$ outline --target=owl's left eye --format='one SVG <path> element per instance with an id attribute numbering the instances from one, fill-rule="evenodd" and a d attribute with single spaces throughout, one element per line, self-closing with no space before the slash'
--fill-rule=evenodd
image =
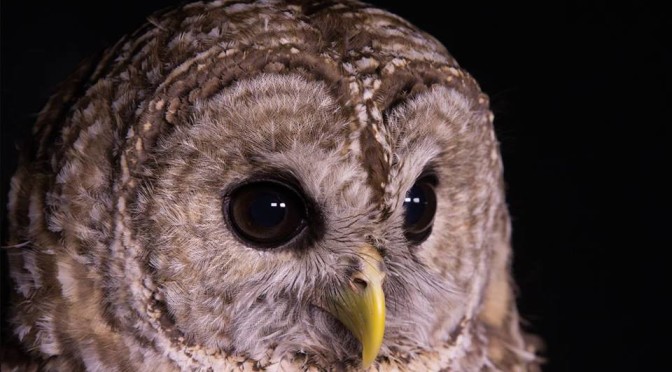
<path id="1" fill-rule="evenodd" d="M 287 185 L 272 181 L 262 181 L 243 185 L 233 190 L 225 200 L 223 212 L 227 221 L 234 232 L 243 240 L 250 245 L 263 248 L 272 248 L 282 246 L 300 233 L 306 226 L 306 206 L 302 199 L 294 189 Z"/>
<path id="2" fill-rule="evenodd" d="M 403 205 L 405 210 L 404 221 L 404 233 L 408 241 L 414 244 L 419 244 L 428 238 L 431 233 L 437 204 L 436 195 L 434 189 L 436 181 L 434 176 L 426 176 L 418 180 L 406 194 Z"/>

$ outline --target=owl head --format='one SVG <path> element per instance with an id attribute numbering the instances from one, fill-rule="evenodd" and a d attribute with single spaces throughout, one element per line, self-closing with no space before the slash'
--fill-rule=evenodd
<path id="1" fill-rule="evenodd" d="M 24 246 L 10 255 L 11 274 L 15 283 L 14 330 L 33 357 L 54 368 L 109 368 L 222 369 L 247 366 L 340 369 L 377 368 L 442 369 L 514 368 L 534 359 L 522 338 L 509 278 L 509 222 L 502 185 L 502 167 L 487 97 L 438 41 L 396 16 L 360 2 L 261 1 L 257 2 L 213 1 L 190 4 L 152 16 L 149 23 L 105 52 L 95 63 L 81 67 L 41 113 L 36 125 L 36 150 L 15 174 L 10 195 L 11 243 Z"/>

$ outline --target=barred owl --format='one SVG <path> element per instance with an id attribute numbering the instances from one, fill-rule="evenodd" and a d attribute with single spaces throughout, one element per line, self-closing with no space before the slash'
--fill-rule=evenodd
<path id="1" fill-rule="evenodd" d="M 10 241 L 8 247 L 12 285 L 11 330 L 34 367 L 50 370 L 415 370 L 525 370 L 536 364 L 534 352 L 521 331 L 509 274 L 510 228 L 502 184 L 502 167 L 487 97 L 438 41 L 397 16 L 357 1 L 217 1 L 188 4 L 150 16 L 146 24 L 76 71 L 40 113 L 34 128 L 34 145 L 13 178 L 9 198 Z"/>

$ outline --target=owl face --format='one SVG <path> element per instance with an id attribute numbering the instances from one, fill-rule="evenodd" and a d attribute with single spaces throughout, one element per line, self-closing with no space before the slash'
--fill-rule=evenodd
<path id="1" fill-rule="evenodd" d="M 378 364 L 379 369 L 436 370 L 479 370 L 491 365 L 506 371 L 534 359 L 522 339 L 508 276 L 509 226 L 501 181 L 501 165 L 486 96 L 437 41 L 397 16 L 355 1 L 334 2 L 196 2 L 155 15 L 149 23 L 102 54 L 97 64 L 81 67 L 44 108 L 35 126 L 36 153 L 15 173 L 9 198 L 11 245 L 24 248 L 10 254 L 10 272 L 15 285 L 12 323 L 17 338 L 44 369 L 196 370 L 268 367 L 346 369 Z"/>
<path id="2" fill-rule="evenodd" d="M 358 359 L 361 348 L 356 336 L 330 310 L 330 303 L 367 265 L 376 264 L 380 275 L 386 313 L 382 355 L 398 350 L 409 352 L 443 342 L 466 314 L 468 304 L 461 299 L 472 290 L 469 277 L 477 263 L 480 226 L 474 226 L 473 214 L 493 197 L 485 185 L 469 187 L 480 170 L 473 163 L 490 162 L 491 134 L 479 128 L 480 117 L 470 113 L 470 102 L 461 95 L 439 87 L 399 104 L 388 114 L 388 151 L 379 154 L 392 160 L 386 185 L 370 185 L 370 166 L 349 152 L 345 140 L 350 132 L 348 119 L 323 82 L 311 81 L 296 75 L 262 74 L 250 80 L 240 81 L 207 102 L 196 102 L 189 124 L 160 139 L 148 167 L 139 204 L 133 214 L 137 234 L 145 237 L 146 259 L 175 324 L 190 342 L 259 358 L 270 348 L 279 353 L 304 353 L 325 363 Z M 486 174 L 484 181 L 493 183 L 497 174 Z M 465 257 L 463 251 L 476 250 Z"/>

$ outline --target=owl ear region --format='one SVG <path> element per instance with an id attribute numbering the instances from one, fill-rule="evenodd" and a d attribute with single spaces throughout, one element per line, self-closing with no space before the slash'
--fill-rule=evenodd
<path id="1" fill-rule="evenodd" d="M 376 358 L 381 347 L 385 328 L 385 297 L 382 289 L 382 285 L 385 277 L 384 266 L 382 258 L 376 249 L 368 244 L 360 248 L 359 255 L 363 262 L 362 269 L 352 274 L 346 285 L 338 291 L 336 296 L 331 300 L 327 310 L 344 324 L 362 344 L 362 366 L 365 370 Z"/>

